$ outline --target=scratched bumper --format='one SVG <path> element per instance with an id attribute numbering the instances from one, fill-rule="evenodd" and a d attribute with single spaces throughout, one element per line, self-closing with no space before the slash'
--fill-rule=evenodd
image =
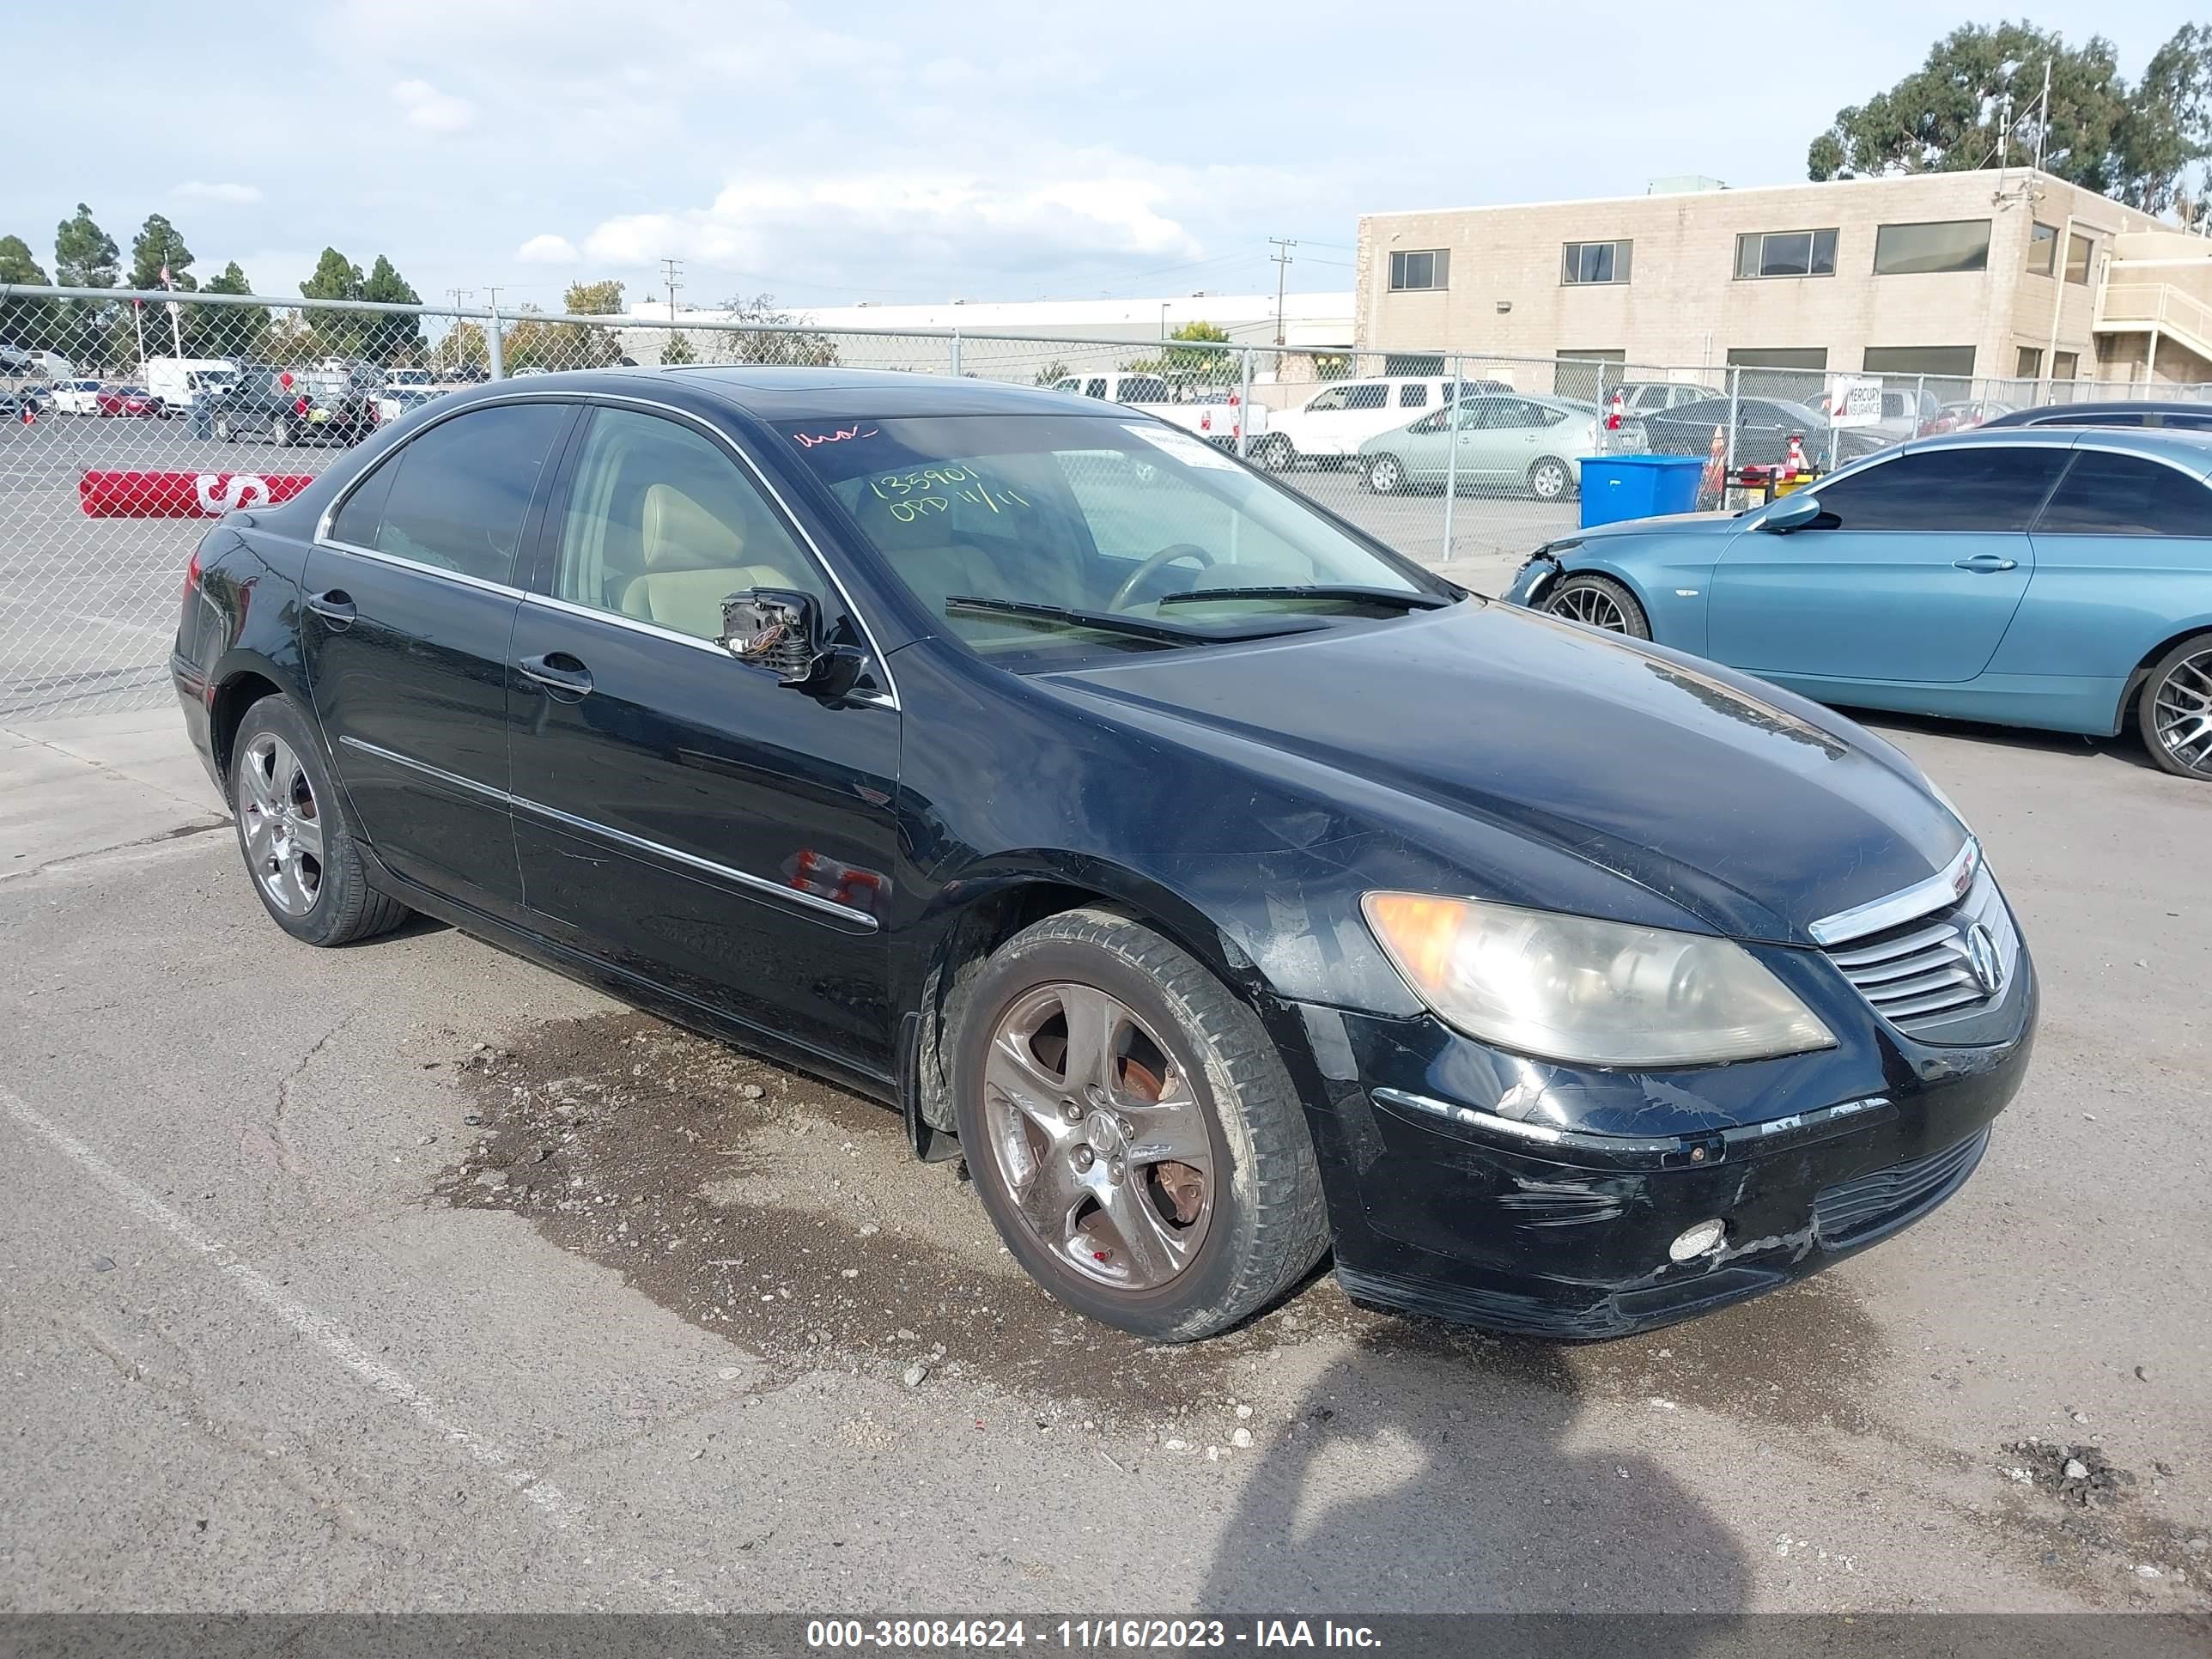
<path id="1" fill-rule="evenodd" d="M 1820 1011 L 1840 1038 L 1834 1051 L 1695 1071 L 1587 1073 L 1503 1054 L 1425 1019 L 1402 1020 L 1304 1011 L 1342 1077 L 1315 1079 L 1325 1103 L 1309 1111 L 1328 1188 L 1339 1279 L 1351 1296 L 1373 1304 L 1530 1335 L 1576 1339 L 1613 1337 L 1671 1323 L 1800 1279 L 1898 1232 L 1940 1206 L 1972 1176 L 1996 1119 L 2019 1087 L 2032 1048 L 2038 994 L 2026 954 L 2004 1006 L 2006 1040 L 1978 1049 L 1929 1048 L 1903 1037 L 1845 994 Z M 1687 1228 L 1712 1218 L 1728 1225 L 1721 1248 L 1685 1263 L 1670 1261 L 1668 1246 Z"/>

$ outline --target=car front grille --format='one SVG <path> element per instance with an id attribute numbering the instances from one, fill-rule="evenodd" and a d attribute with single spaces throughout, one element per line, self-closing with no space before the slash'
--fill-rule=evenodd
<path id="1" fill-rule="evenodd" d="M 1841 1247 L 1909 1219 L 1945 1199 L 1971 1175 L 1985 1149 L 1990 1133 L 1986 1127 L 1970 1138 L 1931 1156 L 1889 1166 L 1820 1190 L 1814 1201 L 1815 1237 L 1826 1248 Z"/>
<path id="2" fill-rule="evenodd" d="M 2002 896 L 1986 868 L 1981 868 L 1964 898 L 1953 906 L 1828 949 L 1826 954 L 1876 1012 L 1902 1030 L 1912 1034 L 1986 1007 L 2002 995 L 2016 969 L 2020 950 L 2018 933 Z M 1974 928 L 1985 928 L 1997 974 L 1995 988 L 1984 987 L 1974 967 Z"/>

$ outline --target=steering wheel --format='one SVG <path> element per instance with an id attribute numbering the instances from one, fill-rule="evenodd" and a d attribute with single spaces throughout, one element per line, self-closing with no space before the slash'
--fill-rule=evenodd
<path id="1" fill-rule="evenodd" d="M 1182 558 L 1195 559 L 1203 568 L 1210 568 L 1217 562 L 1212 555 L 1202 547 L 1188 543 L 1170 544 L 1146 558 L 1116 590 L 1109 602 L 1108 610 L 1116 612 L 1123 610 L 1137 590 L 1155 573 L 1168 564 Z"/>

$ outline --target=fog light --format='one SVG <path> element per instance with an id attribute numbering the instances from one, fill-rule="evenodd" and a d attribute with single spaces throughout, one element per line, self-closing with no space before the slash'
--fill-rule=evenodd
<path id="1" fill-rule="evenodd" d="M 1684 1231 L 1668 1246 L 1668 1255 L 1674 1262 L 1684 1262 L 1707 1253 L 1717 1247 L 1724 1237 L 1727 1224 L 1723 1219 L 1714 1218 L 1700 1222 Z"/>

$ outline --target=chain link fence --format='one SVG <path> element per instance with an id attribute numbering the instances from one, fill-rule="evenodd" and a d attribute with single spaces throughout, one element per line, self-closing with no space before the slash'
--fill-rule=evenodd
<path id="1" fill-rule="evenodd" d="M 1816 474 L 1909 438 L 1974 426 L 2006 410 L 2124 390 L 2075 380 L 1991 380 L 1724 367 L 1686 368 L 1575 356 L 1510 358 L 1458 352 L 1337 352 L 1213 343 L 847 331 L 698 318 L 592 317 L 343 302 L 287 303 L 253 296 L 0 287 L 0 718 L 33 719 L 155 704 L 168 698 L 166 661 L 185 565 L 208 523 L 230 508 L 282 500 L 383 425 L 459 385 L 571 369 L 708 364 L 837 366 L 963 376 L 1065 391 L 1139 407 L 1236 453 L 1404 553 L 1480 589 L 1496 591 L 1526 551 L 1577 525 L 1583 462 L 1643 450 L 1706 459 L 1700 506 L 1743 506 L 1793 465 Z M 2212 387 L 2161 388 L 2161 395 L 2212 396 Z"/>

